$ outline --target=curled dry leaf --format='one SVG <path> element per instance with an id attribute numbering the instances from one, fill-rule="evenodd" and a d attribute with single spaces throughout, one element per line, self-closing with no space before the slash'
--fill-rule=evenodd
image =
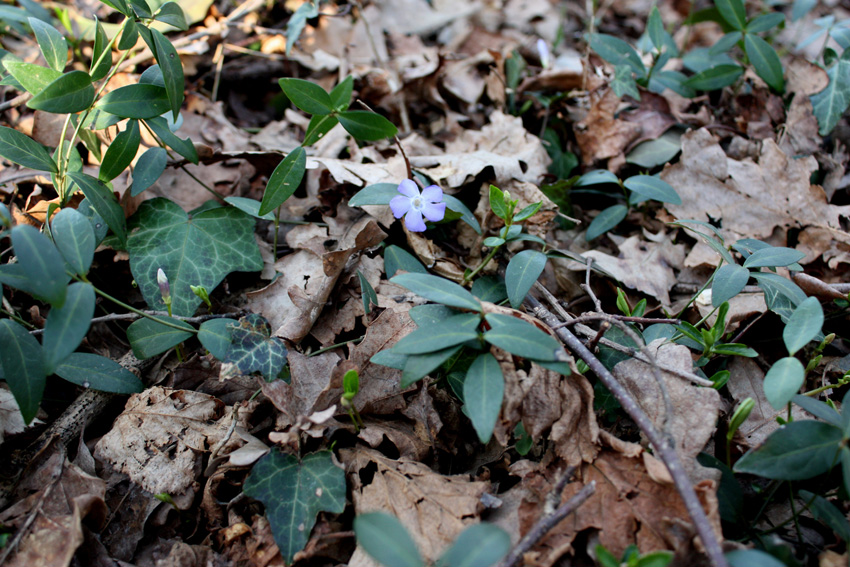
<path id="1" fill-rule="evenodd" d="M 591 107 L 586 117 L 576 124 L 575 131 L 577 141 L 581 151 L 582 161 L 585 166 L 589 166 L 601 160 L 618 156 L 623 153 L 628 146 L 641 135 L 641 125 L 614 117 L 621 101 L 609 87 L 591 93 Z"/>

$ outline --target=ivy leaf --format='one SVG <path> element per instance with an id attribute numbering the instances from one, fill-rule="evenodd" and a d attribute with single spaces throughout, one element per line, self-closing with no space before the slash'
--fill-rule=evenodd
<path id="1" fill-rule="evenodd" d="M 831 132 L 850 105 L 850 50 L 846 50 L 844 55 L 831 66 L 827 71 L 829 83 L 823 90 L 810 97 L 813 107 L 813 111 L 818 121 L 820 135 L 825 136 Z"/>
<path id="2" fill-rule="evenodd" d="M 137 376 L 119 364 L 103 356 L 87 353 L 76 352 L 71 354 L 55 369 L 55 373 L 66 380 L 84 387 L 106 392 L 121 394 L 127 394 L 138 393 L 144 391 L 144 386 Z"/>
<path id="3" fill-rule="evenodd" d="M 466 375 L 463 386 L 463 398 L 465 402 L 465 409 L 482 444 L 488 443 L 492 435 L 501 407 L 504 395 L 504 377 L 498 362 L 492 354 L 485 353 L 478 356 L 469 368 Z"/>
<path id="4" fill-rule="evenodd" d="M 0 324 L 0 364 L 3 368 L 4 377 L 17 402 L 25 423 L 30 423 L 36 415 L 43 394 L 46 378 L 46 373 L 44 368 L 42 348 L 38 341 L 19 324 L 9 319 L 1 319 Z"/>
<path id="5" fill-rule="evenodd" d="M 162 268 L 170 282 L 172 298 L 172 310 L 175 315 L 191 316 L 202 300 L 191 291 L 190 285 L 202 286 L 211 291 L 232 271 L 256 271 L 262 269 L 262 259 L 253 234 L 254 219 L 233 207 L 218 207 L 190 216 L 169 199 L 157 198 L 144 202 L 130 220 L 129 227 L 132 232 L 128 240 L 131 270 L 147 303 L 154 309 L 166 310 L 156 280 L 157 269 Z"/>
<path id="6" fill-rule="evenodd" d="M 268 380 L 273 380 L 278 377 L 286 363 L 287 355 L 286 347 L 280 338 L 271 336 L 271 329 L 267 320 L 260 315 L 252 313 L 240 318 L 238 325 L 230 325 L 230 333 L 231 343 L 223 362 L 234 365 L 238 372 L 246 375 L 255 372 L 260 372 Z"/>
<path id="7" fill-rule="evenodd" d="M 285 561 L 290 564 L 296 553 L 304 548 L 315 523 L 318 512 L 342 513 L 345 507 L 346 484 L 344 471 L 334 463 L 332 453 L 323 451 L 307 455 L 299 462 L 297 457 L 273 451 L 258 461 L 243 485 L 243 491 L 247 496 L 259 500 L 264 504 L 274 539 Z"/>

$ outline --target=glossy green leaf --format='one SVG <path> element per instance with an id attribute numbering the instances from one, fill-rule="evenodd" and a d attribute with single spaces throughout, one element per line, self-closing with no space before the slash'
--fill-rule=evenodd
<path id="1" fill-rule="evenodd" d="M 625 180 L 623 184 L 627 188 L 639 196 L 661 202 L 676 204 L 677 205 L 682 203 L 681 199 L 673 187 L 658 177 L 647 175 L 635 175 Z"/>
<path id="2" fill-rule="evenodd" d="M 395 125 L 387 119 L 380 115 L 373 112 L 362 110 L 349 110 L 338 113 L 337 117 L 343 128 L 357 140 L 370 141 L 375 141 L 393 137 L 397 135 L 398 131 Z"/>
<path id="3" fill-rule="evenodd" d="M 0 324 L 0 362 L 6 382 L 15 398 L 25 422 L 30 423 L 36 415 L 44 391 L 46 375 L 43 360 L 42 348 L 38 341 L 19 324 L 9 319 L 1 319 Z"/>
<path id="4" fill-rule="evenodd" d="M 291 151 L 277 166 L 269 179 L 259 211 L 260 215 L 272 212 L 295 192 L 303 179 L 306 169 L 306 153 L 303 147 L 299 146 Z"/>
<path id="5" fill-rule="evenodd" d="M 763 551 L 755 549 L 742 549 L 730 552 L 725 555 L 730 567 L 786 567 L 785 563 Z"/>
<path id="6" fill-rule="evenodd" d="M 161 319 L 186 330 L 182 331 L 173 327 L 162 324 L 148 318 L 142 318 L 132 323 L 127 329 L 127 336 L 136 357 L 141 360 L 158 355 L 191 338 L 194 333 L 194 326 L 174 318 L 161 317 Z"/>
<path id="7" fill-rule="evenodd" d="M 443 194 L 443 201 L 447 204 L 447 209 L 461 214 L 461 220 L 470 226 L 476 233 L 480 235 L 482 234 L 482 230 L 475 216 L 463 202 L 451 195 Z"/>
<path id="8" fill-rule="evenodd" d="M 712 351 L 716 354 L 732 356 L 741 356 L 753 358 L 758 356 L 758 352 L 751 348 L 741 343 L 718 343 L 713 346 Z"/>
<path id="9" fill-rule="evenodd" d="M 417 305 L 410 309 L 409 315 L 419 328 L 425 328 L 442 322 L 458 313 L 457 311 L 444 305 L 436 304 L 427 304 L 425 305 Z"/>
<path id="10" fill-rule="evenodd" d="M 160 32 L 154 28 L 150 30 L 156 49 L 156 59 L 163 76 L 167 97 L 174 120 L 176 121 L 184 99 L 184 74 L 180 58 L 171 42 Z M 169 3 L 164 6 L 173 5 L 177 4 Z"/>
<path id="11" fill-rule="evenodd" d="M 424 563 L 413 539 L 398 519 L 384 512 L 371 512 L 356 516 L 353 523 L 355 535 L 357 542 L 370 557 L 380 564 L 386 567 L 424 567 Z"/>
<path id="12" fill-rule="evenodd" d="M 146 0 L 129 0 L 137 16 L 141 18 L 152 18 L 152 12 L 150 7 Z"/>
<path id="13" fill-rule="evenodd" d="M 349 75 L 339 83 L 330 93 L 331 103 L 335 110 L 339 111 L 343 111 L 347 109 L 350 103 L 353 90 L 353 75 Z"/>
<path id="14" fill-rule="evenodd" d="M 28 22 L 34 33 L 36 40 L 47 63 L 51 68 L 59 72 L 63 71 L 68 61 L 68 43 L 64 36 L 55 28 L 49 24 L 36 18 L 29 18 Z"/>
<path id="15" fill-rule="evenodd" d="M 109 39 L 100 21 L 95 16 L 95 36 L 92 54 L 91 64 L 89 73 L 92 81 L 98 81 L 104 78 L 108 73 L 111 67 L 112 63 L 111 51 L 107 51 L 107 47 L 109 43 Z"/>
<path id="16" fill-rule="evenodd" d="M 88 332 L 95 308 L 95 291 L 91 284 L 79 282 L 75 282 L 68 286 L 65 302 L 61 308 L 53 307 L 48 314 L 43 335 L 43 346 L 45 370 L 47 374 L 52 374 L 67 356 L 74 352 Z"/>
<path id="17" fill-rule="evenodd" d="M 454 282 L 429 274 L 407 273 L 393 277 L 391 282 L 404 287 L 425 299 L 453 307 L 481 312 L 481 305 L 469 291 Z"/>
<path id="18" fill-rule="evenodd" d="M 128 17 L 125 21 L 121 29 L 121 34 L 117 46 L 119 50 L 124 51 L 131 49 L 137 43 L 139 35 L 138 29 L 138 25 L 133 17 Z"/>
<path id="19" fill-rule="evenodd" d="M 286 36 L 286 56 L 289 57 L 291 49 L 299 38 L 305 26 L 308 19 L 315 18 L 318 14 L 318 2 L 313 2 L 312 0 L 308 0 L 298 7 L 289 19 L 287 23 Z"/>
<path id="20" fill-rule="evenodd" d="M 414 273 L 428 274 L 427 270 L 421 262 L 414 256 L 405 250 L 395 245 L 389 245 L 384 250 L 384 267 L 387 278 L 392 278 L 398 270 Z"/>
<path id="21" fill-rule="evenodd" d="M 26 275 L 22 267 L 18 263 L 12 264 L 0 264 L 0 284 L 6 285 L 32 295 L 38 299 L 43 299 L 38 294 L 35 283 L 31 282 Z"/>
<path id="22" fill-rule="evenodd" d="M 716 56 L 727 52 L 735 46 L 743 37 L 743 32 L 739 31 L 734 31 L 726 34 L 709 49 L 709 55 Z"/>
<path id="23" fill-rule="evenodd" d="M 652 43 L 656 50 L 661 51 L 665 45 L 664 38 L 666 31 L 657 6 L 653 6 L 648 19 L 646 29 L 648 35 Z"/>
<path id="24" fill-rule="evenodd" d="M 177 205 L 168 199 L 158 198 L 144 202 L 130 221 L 131 234 L 128 243 L 131 271 L 145 299 L 153 309 L 165 310 L 156 280 L 157 269 L 162 268 L 170 280 L 174 315 L 191 316 L 202 300 L 191 291 L 190 285 L 200 285 L 211 291 L 232 271 L 256 271 L 262 269 L 262 260 L 253 235 L 254 219 L 232 207 L 220 207 L 203 211 L 190 217 Z"/>
<path id="25" fill-rule="evenodd" d="M 746 453 L 733 467 L 736 472 L 750 473 L 772 479 L 787 480 L 803 480 L 825 473 L 836 464 L 842 436 L 842 430 L 824 422 L 805 420 L 799 420 L 787 424 L 770 435 L 762 445 Z"/>
<path id="26" fill-rule="evenodd" d="M 94 354 L 76 352 L 71 354 L 55 369 L 55 373 L 64 379 L 75 384 L 91 389 L 119 394 L 129 394 L 138 393 L 144 391 L 144 386 L 140 379 L 130 371 L 119 364 L 108 358 Z"/>
<path id="27" fill-rule="evenodd" d="M 308 126 L 302 144 L 305 147 L 313 145 L 321 139 L 335 126 L 340 122 L 335 115 L 317 115 L 312 116 Z"/>
<path id="28" fill-rule="evenodd" d="M 34 95 L 38 94 L 52 82 L 62 76 L 61 72 L 55 70 L 51 68 L 45 67 L 39 65 L 17 61 L 7 61 L 3 64 L 9 72 L 20 84 L 26 91 Z"/>
<path id="29" fill-rule="evenodd" d="M 162 5 L 154 16 L 156 20 L 165 23 L 182 31 L 185 31 L 189 28 L 183 10 L 177 2 L 167 2 Z"/>
<path id="30" fill-rule="evenodd" d="M 497 525 L 485 523 L 471 525 L 464 529 L 450 547 L 443 553 L 438 561 L 437 565 L 441 567 L 489 567 L 496 564 L 507 554 L 511 547 L 511 539 L 509 534 Z"/>
<path id="31" fill-rule="evenodd" d="M 744 39 L 746 53 L 751 63 L 760 77 L 772 88 L 780 93 L 784 91 L 785 84 L 782 64 L 776 52 L 765 40 L 758 36 L 751 33 L 747 33 Z"/>
<path id="32" fill-rule="evenodd" d="M 824 523 L 842 539 L 846 542 L 850 541 L 850 523 L 843 513 L 833 504 L 822 496 L 813 493 L 806 490 L 799 490 L 798 494 L 804 501 L 809 502 L 809 509 L 816 518 Z"/>
<path id="33" fill-rule="evenodd" d="M 20 165 L 34 169 L 54 173 L 58 172 L 58 167 L 45 147 L 24 134 L 8 127 L 0 126 L 0 156 Z"/>
<path id="34" fill-rule="evenodd" d="M 505 274 L 505 284 L 511 305 L 515 309 L 521 305 L 530 289 L 540 276 L 545 268 L 547 260 L 546 254 L 532 250 L 523 250 L 510 259 Z"/>
<path id="35" fill-rule="evenodd" d="M 811 341 L 820 335 L 824 320 L 824 314 L 820 302 L 816 297 L 808 297 L 797 306 L 783 330 L 783 339 L 789 354 L 793 355 Z"/>
<path id="36" fill-rule="evenodd" d="M 206 321 L 199 326 L 198 338 L 202 345 L 218 360 L 224 360 L 231 343 L 231 327 L 239 324 L 237 320 L 226 318 L 220 318 Z"/>
<path id="37" fill-rule="evenodd" d="M 309 538 L 318 513 L 322 511 L 338 514 L 345 510 L 346 492 L 345 472 L 334 461 L 332 453 L 323 451 L 307 455 L 301 460 L 292 455 L 285 455 L 273 450 L 257 462 L 243 484 L 243 494 L 261 501 L 264 505 L 274 539 L 285 561 L 290 563 L 297 552 L 303 549 Z"/>
<path id="38" fill-rule="evenodd" d="M 481 443 L 485 444 L 489 442 L 500 411 L 504 395 L 504 378 L 498 362 L 491 353 L 485 353 L 478 356 L 469 368 L 465 378 L 463 388 L 466 413 L 470 419 Z"/>
<path id="39" fill-rule="evenodd" d="M 486 301 L 492 303 L 498 303 L 508 298 L 507 289 L 505 283 L 501 278 L 493 276 L 483 276 L 475 279 L 470 291 L 476 297 L 482 301 Z"/>
<path id="40" fill-rule="evenodd" d="M 390 350 L 384 350 L 377 353 L 370 358 L 370 362 L 399 370 L 403 370 L 409 356 L 395 353 Z"/>
<path id="41" fill-rule="evenodd" d="M 66 296 L 66 285 L 68 280 L 64 268 L 64 261 L 59 252 L 49 238 L 30 225 L 17 225 L 11 229 L 11 238 L 15 254 L 23 272 L 32 288 L 37 291 L 38 296 L 46 300 L 54 307 L 60 307 L 64 304 Z"/>
<path id="42" fill-rule="evenodd" d="M 349 206 L 380 205 L 389 205 L 390 200 L 396 196 L 401 195 L 398 191 L 398 184 L 392 183 L 377 183 L 365 187 L 356 193 L 349 201 Z"/>
<path id="43" fill-rule="evenodd" d="M 101 2 L 125 15 L 125 16 L 132 17 L 133 13 L 126 2 L 126 0 L 101 0 Z"/>
<path id="44" fill-rule="evenodd" d="M 747 22 L 745 6 L 743 0 L 715 0 L 715 4 L 724 20 L 737 30 L 745 30 Z"/>
<path id="45" fill-rule="evenodd" d="M 831 406 L 812 397 L 801 395 L 797 395 L 792 398 L 793 402 L 816 417 L 825 421 L 837 427 L 842 428 L 842 416 Z"/>
<path id="46" fill-rule="evenodd" d="M 98 177 L 102 181 L 106 182 L 110 181 L 122 173 L 130 164 L 135 157 L 137 153 L 141 140 L 140 130 L 138 121 L 134 120 L 130 120 L 125 129 L 116 136 L 112 143 L 108 147 L 101 164 Z"/>
<path id="47" fill-rule="evenodd" d="M 481 320 L 477 313 L 461 313 L 435 324 L 417 330 L 404 337 L 393 346 L 393 351 L 402 354 L 424 354 L 434 352 L 458 345 L 470 340 L 474 340 L 478 338 L 477 328 Z"/>
<path id="48" fill-rule="evenodd" d="M 402 376 L 400 382 L 400 387 L 404 389 L 410 386 L 430 373 L 438 368 L 453 356 L 459 352 L 462 346 L 458 345 L 441 350 L 418 355 L 402 355 L 406 357 L 402 366 Z"/>
<path id="49" fill-rule="evenodd" d="M 773 408 L 779 410 L 786 406 L 798 392 L 804 381 L 805 375 L 802 363 L 794 357 L 787 357 L 776 361 L 766 374 L 763 385 L 766 398 Z"/>
<path id="50" fill-rule="evenodd" d="M 498 237 L 486 237 L 482 242 L 483 246 L 489 247 L 491 248 L 495 248 L 504 244 L 505 244 L 506 240 L 502 238 Z"/>
<path id="51" fill-rule="evenodd" d="M 628 206 L 619 204 L 607 208 L 600 212 L 593 220 L 588 227 L 585 237 L 588 242 L 610 230 L 619 224 L 626 216 L 628 212 Z"/>
<path id="52" fill-rule="evenodd" d="M 253 217 L 264 220 L 274 221 L 274 216 L 273 212 L 266 213 L 265 215 L 260 215 L 259 211 L 261 204 L 258 200 L 248 198 L 231 196 L 225 198 L 225 202 L 230 204 Z"/>
<path id="53" fill-rule="evenodd" d="M 526 220 L 536 214 L 542 206 L 542 202 L 537 202 L 529 205 L 525 207 L 514 215 L 513 222 L 520 222 Z"/>
<path id="54" fill-rule="evenodd" d="M 146 123 L 163 142 L 182 156 L 191 162 L 197 165 L 199 161 L 198 155 L 193 143 L 190 139 L 182 139 L 177 136 L 171 131 L 165 118 L 160 116 L 145 121 Z"/>
<path id="55" fill-rule="evenodd" d="M 91 205 L 105 221 L 122 244 L 126 242 L 127 236 L 127 228 L 123 210 L 111 190 L 101 181 L 83 173 L 75 172 L 68 172 L 68 177 L 75 182 Z"/>
<path id="56" fill-rule="evenodd" d="M 164 171 L 167 164 L 167 152 L 164 148 L 158 147 L 152 147 L 145 151 L 139 158 L 133 170 L 133 181 L 131 187 L 131 195 L 135 197 L 147 189 L 157 181 Z"/>
<path id="57" fill-rule="evenodd" d="M 708 91 L 720 89 L 735 83 L 744 72 L 744 68 L 735 64 L 720 64 L 704 70 L 696 74 L 684 82 L 683 85 L 697 90 Z"/>
<path id="58" fill-rule="evenodd" d="M 827 69 L 829 84 L 821 91 L 811 96 L 811 100 L 814 114 L 818 122 L 820 135 L 825 136 L 830 133 L 850 106 L 850 58 L 843 56 Z M 846 49 L 845 54 L 850 53 Z"/>
<path id="59" fill-rule="evenodd" d="M 281 338 L 271 336 L 271 329 L 267 320 L 260 315 L 251 313 L 241 318 L 236 326 L 230 326 L 231 336 L 231 343 L 223 362 L 235 365 L 241 374 L 248 375 L 254 372 L 260 372 L 268 381 L 276 379 L 283 369 L 287 360 L 287 350 Z"/>
<path id="60" fill-rule="evenodd" d="M 292 78 L 283 78 L 279 80 L 279 84 L 283 91 L 293 104 L 302 110 L 310 114 L 319 115 L 327 115 L 334 111 L 334 106 L 328 93 L 317 84 L 307 80 Z"/>
<path id="61" fill-rule="evenodd" d="M 122 118 L 151 119 L 159 116 L 171 109 L 167 89 L 155 85 L 142 83 L 123 86 L 112 91 L 103 96 L 96 105 L 99 109 Z"/>
<path id="62" fill-rule="evenodd" d="M 558 341 L 549 335 L 530 324 L 515 317 L 499 314 L 489 313 L 485 316 L 492 329 L 483 334 L 486 341 L 512 354 L 534 360 L 553 362 L 566 359 L 563 349 Z"/>
<path id="63" fill-rule="evenodd" d="M 779 314 L 783 321 L 786 322 L 798 305 L 807 298 L 803 291 L 792 281 L 777 274 L 766 272 L 751 272 L 751 276 L 755 279 L 764 292 L 765 300 L 767 307 L 771 310 Z"/>
<path id="64" fill-rule="evenodd" d="M 499 188 L 491 184 L 489 187 L 489 204 L 492 211 L 498 218 L 506 220 L 509 213 L 507 204 L 505 202 L 503 191 Z"/>
<path id="65" fill-rule="evenodd" d="M 599 184 L 604 184 L 608 183 L 619 184 L 619 178 L 609 170 L 599 170 L 593 170 L 582 175 L 575 184 L 575 187 L 589 186 Z"/>
<path id="66" fill-rule="evenodd" d="M 590 35 L 590 48 L 603 58 L 614 66 L 626 66 L 640 78 L 646 77 L 646 70 L 637 52 L 626 42 L 620 38 L 605 34 L 594 33 Z"/>
<path id="67" fill-rule="evenodd" d="M 711 289 L 711 298 L 713 306 L 718 307 L 742 291 L 750 277 L 750 273 L 747 269 L 736 264 L 725 264 L 719 268 L 714 277 Z"/>
<path id="68" fill-rule="evenodd" d="M 681 131 L 675 128 L 669 130 L 656 139 L 640 143 L 633 150 L 627 154 L 626 159 L 627 163 L 633 163 L 647 169 L 656 167 L 672 160 L 681 150 Z"/>
<path id="69" fill-rule="evenodd" d="M 754 18 L 747 24 L 747 33 L 759 33 L 767 31 L 781 24 L 785 19 L 784 13 L 776 12 L 770 12 L 772 13 L 763 14 Z"/>

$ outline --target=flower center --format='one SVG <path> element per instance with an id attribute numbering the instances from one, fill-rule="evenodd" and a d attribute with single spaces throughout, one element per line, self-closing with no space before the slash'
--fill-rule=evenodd
<path id="1" fill-rule="evenodd" d="M 420 209 L 423 205 L 422 198 L 420 197 L 415 197 L 412 201 L 412 206 L 417 209 Z"/>

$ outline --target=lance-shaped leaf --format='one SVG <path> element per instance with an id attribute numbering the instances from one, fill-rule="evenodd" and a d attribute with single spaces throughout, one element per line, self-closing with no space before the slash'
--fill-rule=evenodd
<path id="1" fill-rule="evenodd" d="M 715 0 L 715 4 L 723 19 L 732 26 L 735 30 L 745 30 L 747 22 L 745 6 L 743 0 Z"/>
<path id="2" fill-rule="evenodd" d="M 3 64 L 16 81 L 28 92 L 35 95 L 42 91 L 47 85 L 61 76 L 61 72 L 35 64 L 18 61 L 9 61 Z"/>
<path id="3" fill-rule="evenodd" d="M 439 567 L 487 567 L 494 565 L 506 555 L 511 547 L 511 537 L 505 530 L 493 524 L 480 523 L 471 525 L 464 529 L 455 541 L 441 556 L 438 563 Z"/>
<path id="4" fill-rule="evenodd" d="M 88 331 L 95 308 L 95 291 L 91 284 L 79 282 L 75 282 L 68 286 L 65 303 L 61 308 L 53 307 L 48 314 L 44 331 L 43 342 L 45 369 L 47 374 L 53 373 L 58 365 L 79 346 Z"/>
<path id="5" fill-rule="evenodd" d="M 836 464 L 842 438 L 842 430 L 827 423 L 807 420 L 800 420 L 787 424 L 770 435 L 763 444 L 745 454 L 732 468 L 737 472 L 751 473 L 771 479 L 788 480 L 803 480 L 825 473 Z"/>
<path id="6" fill-rule="evenodd" d="M 316 115 L 327 115 L 334 111 L 333 104 L 328 93 L 318 85 L 312 82 L 306 80 L 293 78 L 283 78 L 279 80 L 279 84 L 286 95 L 295 106 L 304 111 Z"/>
<path id="7" fill-rule="evenodd" d="M 380 205 L 389 205 L 390 200 L 399 195 L 398 188 L 398 184 L 392 183 L 378 183 L 367 186 L 355 194 L 349 201 L 349 206 Z"/>
<path id="8" fill-rule="evenodd" d="M 17 225 L 11 231 L 11 238 L 16 257 L 32 289 L 36 290 L 38 295 L 55 307 L 61 307 L 64 303 L 66 295 L 66 286 L 68 279 L 65 273 L 63 260 L 57 249 L 49 239 L 35 228 L 28 225 Z"/>
<path id="9" fill-rule="evenodd" d="M 165 118 L 161 116 L 156 117 L 145 121 L 146 123 L 164 143 L 191 162 L 197 165 L 199 162 L 199 158 L 197 152 L 191 139 L 181 139 L 171 131 Z"/>
<path id="10" fill-rule="evenodd" d="M 391 137 L 397 135 L 398 131 L 395 125 L 387 119 L 380 115 L 373 112 L 362 110 L 352 110 L 340 112 L 337 116 L 338 120 L 345 130 L 358 140 L 375 141 Z"/>
<path id="11" fill-rule="evenodd" d="M 319 511 L 342 513 L 345 507 L 346 484 L 344 470 L 335 464 L 331 452 L 323 451 L 307 455 L 300 462 L 297 457 L 273 451 L 258 461 L 243 485 L 243 492 L 248 496 L 261 501 L 264 505 L 274 538 L 285 561 L 289 564 L 297 552 L 303 549 L 307 542 Z"/>
<path id="12" fill-rule="evenodd" d="M 586 240 L 590 241 L 618 225 L 626 216 L 628 212 L 628 206 L 619 204 L 607 208 L 602 211 L 596 216 L 588 227 L 586 234 Z"/>
<path id="13" fill-rule="evenodd" d="M 680 205 L 682 202 L 680 197 L 672 186 L 660 179 L 656 177 L 648 175 L 636 175 L 629 178 L 624 181 L 624 186 L 636 194 L 647 199 L 653 199 L 660 202 L 665 202 Z"/>
<path id="14" fill-rule="evenodd" d="M 500 411 L 504 395 L 504 377 L 498 362 L 491 353 L 485 353 L 478 356 L 469 368 L 466 375 L 463 386 L 463 396 L 466 412 L 472 422 L 481 443 L 485 444 L 489 442 Z"/>
<path id="15" fill-rule="evenodd" d="M 127 241 L 127 228 L 123 210 L 112 192 L 104 182 L 81 172 L 69 172 L 67 176 L 79 186 L 86 198 L 94 209 L 105 221 L 122 243 Z"/>
<path id="16" fill-rule="evenodd" d="M 31 335 L 19 324 L 9 319 L 1 319 L 0 324 L 0 365 L 2 365 L 4 377 L 18 404 L 25 423 L 30 423 L 37 413 L 44 389 L 46 376 L 41 346 L 35 338 Z"/>
<path id="17" fill-rule="evenodd" d="M 171 42 L 158 30 L 151 28 L 150 30 L 156 51 L 156 59 L 161 70 L 169 103 L 175 120 L 177 120 L 180 108 L 184 99 L 184 74 L 180 58 Z"/>
<path id="18" fill-rule="evenodd" d="M 144 202 L 128 223 L 132 232 L 128 240 L 131 270 L 147 303 L 154 309 L 166 310 L 156 280 L 157 270 L 161 268 L 166 274 L 171 285 L 172 311 L 175 315 L 191 316 L 202 300 L 192 292 L 190 285 L 202 286 L 211 292 L 230 271 L 256 271 L 262 269 L 262 259 L 253 235 L 254 219 L 233 207 L 217 207 L 190 216 L 170 200 L 159 198 Z"/>
<path id="19" fill-rule="evenodd" d="M 246 375 L 255 372 L 260 372 L 268 380 L 273 380 L 278 377 L 286 363 L 287 355 L 286 347 L 280 338 L 271 336 L 271 331 L 268 321 L 260 315 L 252 313 L 240 318 L 238 325 L 230 326 L 230 346 L 223 362 L 235 365 L 239 372 Z"/>
<path id="20" fill-rule="evenodd" d="M 8 127 L 0 126 L 0 156 L 20 165 L 34 169 L 54 173 L 58 172 L 58 167 L 45 147 L 24 134 Z"/>
<path id="21" fill-rule="evenodd" d="M 517 318 L 505 315 L 490 313 L 485 316 L 492 329 L 483 335 L 486 341 L 510 353 L 530 359 L 553 362 L 566 359 L 565 353 L 557 340 L 530 324 Z M 563 358 L 558 356 L 563 353 Z"/>
<path id="22" fill-rule="evenodd" d="M 791 248 L 767 246 L 754 251 L 745 261 L 743 267 L 748 268 L 787 266 L 797 262 L 805 257 L 805 253 Z"/>
<path id="23" fill-rule="evenodd" d="M 56 246 L 63 258 L 77 275 L 86 275 L 91 265 L 96 247 L 94 230 L 88 219 L 76 209 L 66 208 L 59 211 L 53 218 L 51 222 L 51 232 Z"/>
<path id="24" fill-rule="evenodd" d="M 746 53 L 757 73 L 770 87 L 779 92 L 784 92 L 784 81 L 782 64 L 776 52 L 765 40 L 758 36 L 748 32 L 745 36 L 745 47 Z"/>
<path id="25" fill-rule="evenodd" d="M 475 340 L 478 336 L 477 328 L 480 323 L 480 316 L 475 313 L 462 313 L 450 317 L 443 321 L 419 329 L 404 337 L 393 346 L 393 351 L 402 354 L 421 354 L 430 353 L 458 345 L 470 340 Z"/>
<path id="26" fill-rule="evenodd" d="M 98 176 L 99 179 L 105 182 L 110 181 L 122 173 L 130 164 L 135 157 L 137 153 L 141 140 L 140 130 L 138 121 L 134 120 L 130 120 L 127 125 L 126 129 L 118 134 L 108 148 L 102 161 Z"/>
<path id="27" fill-rule="evenodd" d="M 259 211 L 259 215 L 265 215 L 278 207 L 296 191 L 304 176 L 306 169 L 306 153 L 303 147 L 299 146 L 290 152 L 275 169 L 268 182 Z"/>
<path id="28" fill-rule="evenodd" d="M 357 542 L 376 562 L 389 567 L 422 567 L 424 563 L 413 539 L 398 519 L 384 512 L 371 512 L 357 516 L 354 520 L 353 525 Z"/>
<path id="29" fill-rule="evenodd" d="M 162 320 L 175 326 L 166 325 L 147 318 L 140 319 L 131 324 L 127 330 L 127 336 L 136 357 L 141 360 L 155 356 L 162 353 L 188 339 L 194 334 L 194 328 L 188 323 L 172 318 L 162 317 Z M 177 329 L 173 326 L 181 327 L 186 330 Z"/>
<path id="30" fill-rule="evenodd" d="M 783 331 L 783 340 L 790 354 L 794 354 L 820 334 L 824 319 L 823 310 L 818 299 L 814 297 L 809 297 L 799 304 L 791 316 Z"/>
<path id="31" fill-rule="evenodd" d="M 55 373 L 66 380 L 84 387 L 106 392 L 121 394 L 129 394 L 143 392 L 144 386 L 137 376 L 119 364 L 103 356 L 87 353 L 76 352 L 71 354 L 55 369 Z"/>
<path id="32" fill-rule="evenodd" d="M 462 347 L 459 345 L 445 349 L 418 355 L 397 355 L 405 358 L 399 365 L 403 371 L 400 383 L 401 388 L 407 388 L 430 373 L 438 368 L 453 356 L 459 352 Z M 373 356 L 372 362 L 376 362 L 383 365 L 389 365 L 393 363 L 393 360 L 375 361 Z M 397 354 L 390 351 L 382 351 L 388 353 Z"/>
<path id="33" fill-rule="evenodd" d="M 167 152 L 164 148 L 158 147 L 154 147 L 149 149 L 139 158 L 133 171 L 133 180 L 131 188 L 131 195 L 135 197 L 151 186 L 163 173 L 167 164 Z"/>
<path id="34" fill-rule="evenodd" d="M 70 71 L 50 83 L 27 103 L 27 107 L 53 113 L 69 114 L 78 112 L 88 109 L 94 101 L 95 93 L 90 76 L 82 71 Z"/>
<path id="35" fill-rule="evenodd" d="M 68 59 L 68 45 L 67 41 L 61 33 L 51 25 L 36 18 L 30 17 L 28 21 L 33 31 L 39 46 L 45 59 L 50 67 L 55 70 L 61 72 L 67 63 Z"/>
<path id="36" fill-rule="evenodd" d="M 528 292 L 545 268 L 547 258 L 545 254 L 532 250 L 524 250 L 515 255 L 510 261 L 505 273 L 505 284 L 512 308 L 517 308 L 522 304 Z"/>
<path id="37" fill-rule="evenodd" d="M 114 90 L 108 93 L 98 102 L 97 107 L 106 112 L 123 118 L 152 119 L 159 116 L 170 109 L 170 104 L 168 94 L 165 88 L 151 84 L 131 84 Z"/>
<path id="38" fill-rule="evenodd" d="M 404 287 L 426 299 L 453 307 L 481 311 L 481 305 L 469 291 L 454 282 L 428 274 L 409 273 L 396 276 L 390 281 Z"/>

